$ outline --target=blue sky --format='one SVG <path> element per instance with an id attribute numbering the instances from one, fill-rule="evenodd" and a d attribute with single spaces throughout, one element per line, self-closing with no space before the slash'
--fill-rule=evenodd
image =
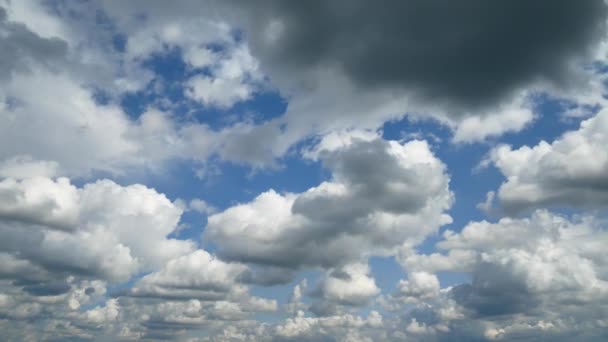
<path id="1" fill-rule="evenodd" d="M 605 340 L 608 323 L 608 265 L 605 254 L 608 195 L 608 115 L 606 111 L 606 4 L 602 1 L 487 4 L 481 0 L 412 2 L 390 1 L 383 8 L 368 2 L 242 3 L 211 1 L 146 2 L 52 1 L 0 1 L 0 164 L 0 339 L 10 341 L 376 341 Z"/>

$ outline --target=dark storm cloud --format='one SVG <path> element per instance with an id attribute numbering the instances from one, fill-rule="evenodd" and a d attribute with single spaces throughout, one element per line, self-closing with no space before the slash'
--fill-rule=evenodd
<path id="1" fill-rule="evenodd" d="M 340 0 L 332 1 L 269 1 L 255 2 L 253 28 L 250 33 L 255 55 L 259 56 L 268 68 L 293 74 L 307 72 L 318 67 L 340 68 L 357 85 L 364 88 L 390 87 L 403 88 L 416 95 L 466 109 L 477 109 L 496 102 L 516 89 L 537 80 L 549 81 L 559 86 L 568 86 L 573 76 L 569 69 L 570 63 L 585 55 L 602 34 L 606 17 L 606 6 L 602 0 L 526 0 L 504 1 L 471 0 L 381 1 Z M 276 35 L 272 44 L 267 38 L 274 24 Z"/>

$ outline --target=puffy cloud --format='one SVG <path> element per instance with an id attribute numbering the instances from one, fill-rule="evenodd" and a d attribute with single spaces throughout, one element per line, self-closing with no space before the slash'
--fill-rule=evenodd
<path id="1" fill-rule="evenodd" d="M 170 239 L 166 237 L 177 227 L 182 211 L 161 194 L 142 185 L 120 186 L 110 180 L 101 180 L 77 189 L 67 178 L 49 179 L 39 177 L 21 180 L 5 179 L 0 182 L 2 209 L 0 216 L 0 233 L 3 241 L 0 245 L 0 249 L 18 259 L 22 259 L 51 271 L 67 274 L 92 275 L 111 280 L 128 280 L 134 273 L 157 267 L 172 258 L 193 250 L 193 242 Z"/>
<path id="2" fill-rule="evenodd" d="M 296 318 L 286 318 L 285 322 L 276 326 L 272 334 L 277 337 L 290 340 L 303 341 L 303 340 L 312 341 L 322 340 L 327 338 L 353 336 L 347 340 L 351 340 L 354 336 L 359 336 L 361 330 L 368 329 L 372 330 L 382 327 L 382 317 L 377 311 L 372 311 L 367 318 L 360 317 L 347 314 L 324 317 L 305 317 L 301 311 Z"/>
<path id="3" fill-rule="evenodd" d="M 258 70 L 258 63 L 250 54 L 247 46 L 238 46 L 230 49 L 229 55 L 217 61 L 217 63 L 210 63 L 205 67 L 210 67 L 212 71 L 210 76 L 197 75 L 189 79 L 186 85 L 186 95 L 209 106 L 216 106 L 222 108 L 231 108 L 235 103 L 247 100 L 253 95 L 257 87 L 255 83 L 261 83 L 262 77 Z"/>
<path id="4" fill-rule="evenodd" d="M 175 299 L 183 298 L 187 299 L 194 298 L 209 300 L 225 299 L 231 296 L 242 295 L 245 291 L 245 287 L 238 283 L 238 276 L 246 270 L 244 265 L 226 263 L 219 260 L 205 251 L 200 249 L 191 253 L 169 261 L 163 268 L 145 276 L 137 282 L 129 292 L 129 295 Z"/>
<path id="5" fill-rule="evenodd" d="M 5 178 L 15 178 L 19 179 L 24 178 L 33 178 L 37 176 L 48 177 L 52 177 L 56 176 L 58 169 L 58 163 L 54 161 L 44 161 L 31 159 L 31 156 L 21 155 L 5 160 L 0 163 L 0 177 Z"/>
<path id="6" fill-rule="evenodd" d="M 95 98 L 93 90 L 67 74 L 51 73 L 37 68 L 35 73 L 14 75 L 12 79 L 6 82 L 0 91 L 0 113 L 7 118 L 0 123 L 0 175 L 21 178 L 28 176 L 88 176 L 99 171 L 112 174 L 125 174 L 134 167 L 158 170 L 170 160 L 184 159 L 202 162 L 215 153 L 220 153 L 228 159 L 234 159 L 231 154 L 222 151 L 229 151 L 228 145 L 241 129 L 234 126 L 221 132 L 210 129 L 207 125 L 190 121 L 178 123 L 172 114 L 151 108 L 135 119 L 130 118 L 119 106 L 111 103 L 100 105 Z M 31 92 L 38 94 L 32 98 Z M 68 99 L 63 102 L 56 99 Z"/>
<path id="7" fill-rule="evenodd" d="M 405 296 L 405 301 L 414 301 L 430 299 L 439 295 L 440 286 L 438 278 L 433 274 L 425 272 L 413 272 L 408 275 L 408 280 L 403 280 L 399 282 L 399 294 Z"/>
<path id="8" fill-rule="evenodd" d="M 97 103 L 92 90 L 82 85 L 78 81 L 66 75 L 50 73 L 39 69 L 35 74 L 17 74 L 0 89 L 0 111 L 7 119 L 0 122 L 0 176 L 22 178 L 28 176 L 89 176 L 100 171 L 108 174 L 125 174 L 134 169 L 146 168 L 153 171 L 161 170 L 167 162 L 179 159 L 202 163 L 213 155 L 219 155 L 222 159 L 261 165 L 273 160 L 274 154 L 268 153 L 256 143 L 256 134 L 250 134 L 251 126 L 242 122 L 219 130 L 212 130 L 208 125 L 191 121 L 178 123 L 173 114 L 152 108 L 144 112 L 135 120 L 131 118 L 118 106 L 110 103 L 103 105 Z M 259 132 L 266 136 L 272 137 L 275 131 L 270 126 L 270 130 Z M 36 97 L 29 96 L 31 92 L 38 93 Z M 70 101 L 55 101 L 60 98 Z"/>
<path id="9" fill-rule="evenodd" d="M 543 141 L 532 147 L 524 146 L 517 149 L 504 145 L 494 148 L 489 159 L 507 179 L 498 190 L 498 199 L 507 212 L 512 213 L 536 207 L 567 205 L 575 207 L 604 207 L 608 202 L 608 152 L 605 147 L 608 143 L 608 111 L 602 110 L 596 116 L 582 122 L 578 130 L 568 132 L 551 143 Z"/>
<path id="10" fill-rule="evenodd" d="M 247 153 L 235 153 L 231 143 L 243 135 L 243 125 L 223 132 L 213 131 L 206 125 L 190 120 L 185 122 L 168 113 L 157 111 L 154 106 L 171 110 L 173 103 L 167 106 L 162 94 L 156 94 L 158 98 L 139 118 L 132 118 L 118 105 L 125 94 L 144 89 L 154 79 L 156 84 L 148 91 L 164 93 L 163 79 L 144 66 L 152 53 L 168 53 L 167 46 L 181 48 L 189 56 L 188 51 L 209 50 L 211 44 L 219 44 L 223 48 L 206 66 L 192 60 L 192 82 L 205 76 L 212 85 L 228 84 L 218 90 L 193 92 L 199 99 L 203 96 L 209 104 L 223 106 L 248 98 L 262 80 L 256 61 L 249 53 L 246 43 L 236 41 L 227 25 L 212 19 L 194 18 L 190 21 L 156 20 L 150 15 L 146 25 L 114 13 L 112 5 L 102 6 L 90 3 L 63 5 L 52 10 L 40 4 L 27 2 L 17 3 L 2 3 L 8 9 L 2 11 L 1 24 L 5 29 L 8 48 L 5 54 L 20 54 L 16 56 L 7 55 L 5 63 L 0 62 L 0 72 L 7 75 L 0 90 L 0 113 L 5 118 L 0 125 L 0 175 L 7 177 L 45 176 L 90 176 L 96 172 L 119 174 L 141 167 L 157 170 L 172 159 L 186 159 L 200 162 L 217 152 L 224 159 L 249 162 Z M 117 34 L 124 34 L 128 37 L 125 51 L 119 51 L 113 45 Z M 116 26 L 90 27 L 92 22 L 114 19 Z M 240 88 L 247 89 L 246 94 L 233 91 Z M 99 18 L 87 18 L 92 13 L 99 13 Z M 211 69 L 211 75 L 204 74 L 203 69 Z M 57 45 L 57 53 L 47 51 Z M 111 18 L 104 17 L 104 9 Z M 186 78 L 182 86 L 187 88 Z"/>
<path id="11" fill-rule="evenodd" d="M 338 305 L 355 306 L 362 306 L 369 303 L 371 299 L 378 295 L 380 291 L 375 282 L 374 278 L 369 275 L 369 269 L 368 265 L 362 264 L 350 264 L 339 269 L 335 269 L 327 273 L 312 293 L 319 298 L 318 302 L 313 303 L 311 310 L 316 313 L 322 315 L 332 311 L 336 311 Z"/>
<path id="12" fill-rule="evenodd" d="M 344 138 L 342 146 L 334 145 L 332 137 L 323 140 L 312 155 L 317 155 L 332 172 L 332 179 L 299 194 L 279 194 L 272 190 L 262 193 L 249 203 L 237 205 L 209 217 L 204 236 L 217 244 L 219 255 L 224 258 L 259 264 L 297 268 L 303 266 L 340 267 L 374 254 L 392 254 L 397 247 L 405 243 L 414 244 L 421 242 L 425 237 L 451 219 L 443 212 L 451 206 L 452 198 L 443 164 L 435 158 L 424 141 L 411 141 L 403 144 L 374 137 L 370 140 L 361 139 L 355 134 L 353 138 Z"/>
<path id="13" fill-rule="evenodd" d="M 304 280 L 294 286 L 294 287 L 286 305 L 285 306 L 285 311 L 293 316 L 297 315 L 299 311 L 302 311 L 306 309 L 306 305 L 302 301 L 303 295 L 303 291 L 307 288 L 308 284 L 305 278 Z"/>
<path id="14" fill-rule="evenodd" d="M 472 279 L 471 284 L 463 284 L 441 290 L 438 296 L 429 297 L 425 303 L 450 329 L 448 336 L 457 336 L 461 334 L 497 339 L 521 338 L 534 339 L 541 334 L 561 339 L 582 338 L 600 341 L 606 323 L 604 318 L 608 308 L 608 302 L 604 299 L 608 290 L 608 262 L 600 246 L 608 240 L 604 226 L 605 222 L 591 216 L 571 220 L 545 211 L 537 211 L 529 218 L 520 219 L 504 218 L 495 223 L 483 221 L 470 223 L 459 232 L 446 231 L 443 239 L 437 244 L 440 249 L 450 254 L 467 255 L 468 271 Z M 437 256 L 420 255 L 405 262 L 408 268 L 420 268 L 436 265 Z M 441 270 L 460 271 L 463 266 L 444 264 Z M 409 279 L 406 290 L 411 288 Z"/>
<path id="15" fill-rule="evenodd" d="M 19 181 L 9 178 L 0 181 L 0 199 L 1 203 L 0 218 L 7 220 L 14 220 L 32 224 L 40 224 L 67 230 L 74 230 L 78 220 L 79 212 L 77 203 L 79 196 L 77 188 L 70 184 L 68 178 L 60 178 L 56 181 L 47 178 L 37 177 Z"/>
<path id="16" fill-rule="evenodd" d="M 101 4 L 99 10 L 107 14 L 125 36 L 126 40 L 124 58 L 133 63 L 143 62 L 153 54 L 164 54 L 175 49 L 179 51 L 182 58 L 192 73 L 183 85 L 186 96 L 207 106 L 228 109 L 237 103 L 250 99 L 264 81 L 256 59 L 251 55 L 247 43 L 235 38 L 234 27 L 228 23 L 229 13 L 223 10 L 226 6 L 215 1 L 185 2 L 178 5 L 168 6 L 160 3 L 148 4 L 137 3 L 125 4 Z M 143 12 L 145 16 L 136 17 L 131 14 Z"/>
<path id="17" fill-rule="evenodd" d="M 30 338 L 34 340 L 67 338 L 143 339 L 171 339 L 187 331 L 207 327 L 215 331 L 223 329 L 226 322 L 246 322 L 255 313 L 277 311 L 277 301 L 250 295 L 248 286 L 242 282 L 247 269 L 244 265 L 224 262 L 204 250 L 196 249 L 193 240 L 176 240 L 167 237 L 178 227 L 182 209 L 154 190 L 141 185 L 121 186 L 109 180 L 102 180 L 76 188 L 67 178 L 50 179 L 38 177 L 23 180 L 5 179 L 0 182 L 3 213 L 0 217 L 0 321 L 5 332 L 3 338 L 19 340 Z M 107 293 L 106 282 L 120 288 L 128 284 L 124 290 Z M 128 283 L 134 276 L 148 272 L 145 276 Z M 4 326 L 5 321 L 13 322 L 12 326 Z M 26 322 L 37 322 L 36 327 Z"/>
<path id="18" fill-rule="evenodd" d="M 577 3 L 534 1 L 524 4 L 488 4 L 480 0 L 467 0 L 455 6 L 436 0 L 417 5 L 389 2 L 383 8 L 358 2 L 285 4 L 267 0 L 249 12 L 249 5 L 215 1 L 182 1 L 177 4 L 159 1 L 52 3 L 0 1 L 0 44 L 9 47 L 0 53 L 0 301 L 0 328 L 4 341 L 40 340 L 349 341 L 512 339 L 601 340 L 608 324 L 604 221 L 587 217 L 569 219 L 540 210 L 529 218 L 470 223 L 461 231 L 448 231 L 428 256 L 414 250 L 451 218 L 446 213 L 453 201 L 446 169 L 424 141 L 383 141 L 374 130 L 387 121 L 404 117 L 433 118 L 453 129 L 453 142 L 473 142 L 522 129 L 535 119 L 535 92 L 569 100 L 567 116 L 589 116 L 604 105 L 602 63 L 583 69 L 578 63 L 604 57 L 591 51 L 604 32 L 605 6 L 601 0 Z M 494 195 L 510 213 L 537 206 L 562 205 L 601 208 L 606 202 L 606 114 L 601 112 L 555 142 L 520 148 L 496 147 L 489 158 L 508 179 Z M 303 157 L 322 164 L 332 176 L 303 193 L 263 192 L 248 202 L 217 212 L 205 200 L 173 201 L 144 185 L 122 186 L 108 180 L 92 181 L 89 177 L 159 169 L 176 158 L 202 164 L 210 157 L 260 167 L 273 166 L 302 139 L 319 136 L 313 147 L 303 147 Z M 226 120 L 226 127 L 215 129 L 182 112 L 202 106 L 224 111 L 269 89 L 271 81 L 288 103 L 285 114 L 264 122 Z M 279 308 L 277 301 L 254 296 L 259 286 L 287 284 L 304 268 L 321 269 L 321 279 L 309 290 L 305 279 L 295 286 L 282 316 L 261 323 Z M 396 256 L 408 274 L 393 294 L 382 293 L 366 261 L 372 255 Z M 205 236 L 216 254 L 196 248 L 196 241 L 173 239 L 185 209 L 211 215 Z M 167 79 L 149 66 L 168 55 L 183 60 L 183 82 Z M 137 118 L 119 105 L 125 94 L 155 98 Z M 441 289 L 443 272 L 459 272 L 471 282 Z M 178 102 L 166 95 L 169 89 L 184 93 Z M 502 25 L 504 15 L 517 19 L 520 25 Z M 481 207 L 492 212 L 493 195 Z"/>
<path id="19" fill-rule="evenodd" d="M 237 327 L 242 331 L 253 323 L 249 318 L 256 312 L 271 312 L 277 309 L 277 302 L 275 301 L 247 295 L 235 300 L 217 300 L 207 301 L 200 299 L 171 300 L 167 299 L 159 300 L 139 298 L 123 298 L 119 300 L 123 322 L 117 322 L 113 324 L 113 330 L 120 331 L 129 339 L 137 339 L 146 338 L 152 340 L 183 340 L 188 331 L 195 332 L 201 329 L 205 330 L 205 335 L 219 336 L 224 328 Z"/>

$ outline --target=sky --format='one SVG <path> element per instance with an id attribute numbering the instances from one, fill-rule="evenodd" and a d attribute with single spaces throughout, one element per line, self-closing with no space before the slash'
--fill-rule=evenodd
<path id="1" fill-rule="evenodd" d="M 333 0 L 290 1 L 138 0 L 126 1 L 0 0 L 0 340 L 5 341 L 551 341 L 608 341 L 608 117 L 608 5 L 602 0 L 542 0 L 512 1 L 460 0 L 393 1 Z"/>

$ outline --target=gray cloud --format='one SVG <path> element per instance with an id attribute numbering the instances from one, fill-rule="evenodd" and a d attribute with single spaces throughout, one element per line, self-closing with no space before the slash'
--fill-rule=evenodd
<path id="1" fill-rule="evenodd" d="M 23 24 L 8 21 L 6 10 L 0 6 L 0 29 L 3 33 L 0 36 L 0 46 L 2 46 L 0 54 L 0 79 L 9 77 L 16 71 L 21 72 L 29 70 L 30 63 L 35 63 L 52 69 L 57 67 L 58 63 L 65 63 L 68 49 L 67 41 L 57 38 L 43 38 L 31 31 Z"/>
<path id="2" fill-rule="evenodd" d="M 507 267 L 500 265 L 481 262 L 475 269 L 472 283 L 459 285 L 452 289 L 450 293 L 453 299 L 459 304 L 472 311 L 472 315 L 476 317 L 487 317 L 520 313 L 523 312 L 529 312 L 540 304 L 538 301 L 527 287 L 525 280 L 514 276 Z"/>
<path id="3" fill-rule="evenodd" d="M 442 0 L 420 1 L 385 1 L 378 3 L 363 1 L 309 1 L 296 3 L 268 0 L 248 7 L 254 18 L 250 36 L 254 53 L 268 70 L 275 70 L 284 74 L 286 78 L 303 77 L 312 70 L 330 68 L 342 70 L 358 87 L 370 89 L 381 87 L 401 88 L 434 102 L 443 102 L 457 108 L 476 109 L 499 102 L 517 89 L 538 81 L 547 81 L 560 86 L 569 86 L 572 81 L 571 63 L 586 55 L 590 48 L 602 34 L 606 17 L 606 6 L 602 0 L 587 0 L 574 2 L 567 0 L 551 1 L 547 0 L 494 2 L 480 0 L 450 1 Z"/>

